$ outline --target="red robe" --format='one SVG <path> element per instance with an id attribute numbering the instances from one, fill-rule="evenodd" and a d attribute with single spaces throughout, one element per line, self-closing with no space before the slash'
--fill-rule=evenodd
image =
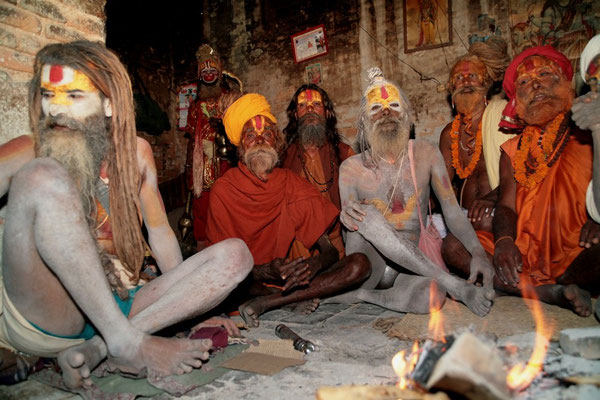
<path id="1" fill-rule="evenodd" d="M 517 237 L 515 242 L 523 257 L 523 272 L 520 277 L 520 283 L 536 286 L 556 283 L 556 279 L 561 276 L 583 249 L 579 244 L 580 231 L 587 219 L 585 199 L 587 187 L 592 177 L 592 150 L 585 133 L 574 131 L 558 160 L 549 170 L 544 180 L 534 187 L 529 189 L 517 183 L 516 199 L 517 223 Z M 479 231 L 477 233 L 484 248 L 490 254 L 495 253 L 492 233 Z M 509 140 L 502 145 L 502 150 L 513 160 L 516 152 L 520 135 Z"/>
<path id="2" fill-rule="evenodd" d="M 229 238 L 241 238 L 247 245 L 254 258 L 254 265 L 265 264 L 276 258 L 286 258 L 293 241 L 297 238 L 307 248 L 311 248 L 327 230 L 335 220 L 339 212 L 333 204 L 327 200 L 308 182 L 287 169 L 275 168 L 268 178 L 267 182 L 263 182 L 248 170 L 246 166 L 240 163 L 239 167 L 228 170 L 213 186 L 210 192 L 209 210 L 206 231 L 210 245 Z"/>

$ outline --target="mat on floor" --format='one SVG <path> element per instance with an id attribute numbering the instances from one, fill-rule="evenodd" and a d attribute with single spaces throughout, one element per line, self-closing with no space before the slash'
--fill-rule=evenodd
<path id="1" fill-rule="evenodd" d="M 480 317 L 471 312 L 466 306 L 459 302 L 447 299 L 441 311 L 443 327 L 443 332 L 448 334 L 472 325 L 476 332 L 488 332 L 500 337 L 535 331 L 535 322 L 529 305 L 537 301 L 507 296 L 494 299 L 494 304 L 489 314 L 484 317 Z M 408 314 L 399 320 L 381 319 L 375 321 L 374 327 L 384 331 L 389 337 L 395 337 L 405 340 L 424 340 L 433 338 L 428 328 L 431 315 Z M 552 327 L 553 336 L 551 340 L 558 340 L 560 331 L 569 328 L 596 326 L 600 325 L 593 315 L 586 318 L 578 316 L 571 311 L 553 305 L 537 302 L 540 306 L 546 323 Z"/>
<path id="2" fill-rule="evenodd" d="M 94 387 L 87 389 L 82 388 L 71 390 L 65 387 L 60 373 L 49 369 L 43 370 L 29 377 L 56 388 L 79 394 L 85 399 L 118 400 L 134 399 L 139 396 L 146 397 L 151 397 L 166 393 L 175 396 L 181 396 L 220 377 L 230 370 L 219 366 L 226 361 L 236 356 L 249 346 L 239 344 L 226 347 L 223 352 L 217 353 L 207 362 L 203 368 L 181 376 L 161 377 L 151 373 L 147 377 L 134 379 L 116 374 L 110 373 L 102 377 L 93 376 Z M 104 373 L 101 366 L 94 371 L 94 375 Z"/>

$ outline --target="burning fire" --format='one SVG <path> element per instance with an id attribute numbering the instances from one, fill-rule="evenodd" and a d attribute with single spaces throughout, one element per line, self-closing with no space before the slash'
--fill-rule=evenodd
<path id="1" fill-rule="evenodd" d="M 411 353 L 408 358 L 405 358 L 405 351 L 403 350 L 399 352 L 393 357 L 392 361 L 392 365 L 395 372 L 399 378 L 397 385 L 399 388 L 404 389 L 408 388 L 408 378 L 414 369 L 419 357 L 420 349 L 417 341 L 415 341 L 412 348 Z"/>
<path id="2" fill-rule="evenodd" d="M 541 308 L 534 291 L 530 286 L 523 289 L 523 298 L 537 300 L 531 303 L 531 311 L 533 315 L 536 326 L 536 334 L 534 348 L 531 356 L 526 366 L 521 363 L 514 366 L 509 372 L 507 376 L 507 384 L 510 389 L 517 391 L 521 391 L 527 387 L 542 369 L 545 356 L 552 330 L 545 322 Z"/>
<path id="3" fill-rule="evenodd" d="M 392 366 L 399 379 L 397 386 L 402 389 L 407 389 L 409 385 L 409 378 L 415 367 L 421 353 L 421 349 L 417 341 L 415 341 L 410 354 L 406 357 L 406 351 L 402 350 L 395 355 L 392 360 Z M 436 282 L 432 282 L 430 289 L 430 319 L 428 325 L 429 336 L 434 340 L 446 343 L 444 330 L 443 326 L 444 322 L 443 316 L 441 310 L 436 305 L 440 300 L 436 298 L 437 290 Z"/>

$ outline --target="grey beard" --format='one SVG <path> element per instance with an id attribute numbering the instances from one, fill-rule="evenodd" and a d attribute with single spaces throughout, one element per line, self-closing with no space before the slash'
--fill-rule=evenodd
<path id="1" fill-rule="evenodd" d="M 267 174 L 271 172 L 277 164 L 278 160 L 278 155 L 274 148 L 267 145 L 257 145 L 245 151 L 243 158 L 244 163 L 254 175 L 262 179 L 261 176 L 266 173 Z"/>
<path id="2" fill-rule="evenodd" d="M 298 120 L 298 133 L 300 142 L 303 146 L 312 145 L 317 147 L 321 147 L 327 142 L 325 118 L 317 114 L 311 113 L 305 115 Z M 319 122 L 315 124 L 305 122 L 308 117 L 315 117 L 319 118 Z"/>
<path id="3" fill-rule="evenodd" d="M 75 182 L 80 193 L 85 214 L 88 218 L 92 217 L 92 211 L 95 211 L 95 188 L 99 175 L 101 164 L 109 147 L 108 134 L 108 124 L 107 119 L 102 112 L 86 117 L 83 123 L 61 114 L 55 117 L 42 117 L 39 122 L 39 156 L 52 158 L 62 164 Z M 53 128 L 57 125 L 66 127 L 70 130 L 58 130 Z"/>
<path id="4" fill-rule="evenodd" d="M 410 129 L 409 125 L 400 119 L 389 116 L 376 121 L 370 127 L 368 136 L 368 140 L 370 148 L 370 152 L 374 162 L 378 162 L 379 157 L 390 156 L 397 158 L 405 153 L 410 135 Z"/>

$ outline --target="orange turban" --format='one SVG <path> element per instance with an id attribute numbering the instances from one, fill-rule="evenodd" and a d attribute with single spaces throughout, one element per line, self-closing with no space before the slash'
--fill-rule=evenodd
<path id="1" fill-rule="evenodd" d="M 229 106 L 224 114 L 223 121 L 227 136 L 232 144 L 236 146 L 240 146 L 242 129 L 245 123 L 252 118 L 258 115 L 264 116 L 274 123 L 277 123 L 276 118 L 272 115 L 270 106 L 265 97 L 259 94 L 251 93 L 241 97 Z"/>

